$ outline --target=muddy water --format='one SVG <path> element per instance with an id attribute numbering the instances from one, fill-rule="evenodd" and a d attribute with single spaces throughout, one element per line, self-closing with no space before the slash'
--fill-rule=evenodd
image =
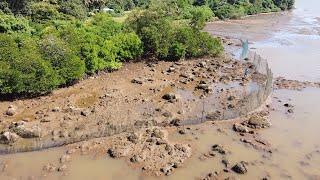
<path id="1" fill-rule="evenodd" d="M 223 133 L 218 131 L 216 126 L 208 124 L 204 126 L 195 126 L 183 136 L 173 132 L 170 140 L 189 142 L 194 148 L 193 156 L 187 161 L 183 167 L 177 169 L 174 174 L 168 177 L 156 178 L 141 175 L 141 170 L 132 168 L 123 160 L 114 160 L 106 157 L 80 156 L 73 156 L 66 174 L 58 173 L 43 174 L 42 167 L 48 163 L 56 163 L 61 155 L 65 151 L 64 147 L 44 151 L 0 156 L 0 163 L 6 164 L 0 171 L 0 179 L 73 179 L 77 180 L 86 179 L 191 179 L 202 177 L 207 173 L 214 171 L 221 171 L 224 167 L 221 161 L 223 157 L 219 155 L 203 161 L 199 160 L 199 156 L 209 150 L 212 145 L 217 143 L 225 145 L 232 153 L 226 157 L 233 164 L 241 160 L 251 162 L 248 168 L 249 172 L 245 175 L 237 177 L 244 179 L 260 179 L 269 175 L 274 179 L 319 179 L 320 173 L 320 143 L 319 139 L 320 115 L 319 107 L 320 89 L 306 89 L 302 91 L 276 90 L 273 94 L 273 102 L 271 106 L 275 109 L 270 115 L 273 126 L 259 133 L 271 143 L 272 147 L 276 149 L 272 155 L 256 150 L 241 143 L 238 136 L 227 125 Z M 237 24 L 235 28 L 232 24 L 228 24 L 228 28 L 240 31 L 240 35 L 244 37 L 255 37 L 250 40 L 254 43 L 250 46 L 268 60 L 275 76 L 283 76 L 289 79 L 320 81 L 320 20 L 320 0 L 296 0 L 297 8 L 292 13 L 259 19 L 250 25 Z M 287 109 L 282 104 L 289 103 L 293 105 L 294 114 L 286 114 Z M 269 26 L 264 22 L 272 22 Z"/>
<path id="2" fill-rule="evenodd" d="M 320 55 L 320 1 L 316 0 L 297 0 L 296 3 L 297 8 L 291 13 L 290 18 L 287 22 L 283 22 L 284 24 L 281 31 L 276 31 L 272 36 L 272 37 L 262 41 L 257 42 L 252 46 L 259 49 L 256 51 L 263 56 L 268 57 L 269 63 L 273 71 L 276 76 L 283 76 L 290 79 L 314 81 L 316 82 L 320 81 L 320 63 L 319 59 Z"/>

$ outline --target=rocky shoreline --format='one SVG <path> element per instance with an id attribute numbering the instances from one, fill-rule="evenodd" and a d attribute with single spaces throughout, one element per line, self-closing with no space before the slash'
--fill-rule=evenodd
<path id="1" fill-rule="evenodd" d="M 243 95 L 255 90 L 255 86 L 263 84 L 266 79 L 265 75 L 255 72 L 254 65 L 248 62 L 231 59 L 227 55 L 223 57 L 198 59 L 179 62 L 156 62 L 128 64 L 122 70 L 112 73 L 90 78 L 72 87 L 59 90 L 48 96 L 27 100 L 17 100 L 13 102 L 4 102 L 0 104 L 0 109 L 3 113 L 0 126 L 2 132 L 0 138 L 2 144 L 0 148 L 2 153 L 36 150 L 63 145 L 99 137 L 103 137 L 152 126 L 174 126 L 203 123 L 208 120 L 212 121 L 233 118 L 247 113 L 238 108 L 244 106 Z M 244 73 L 249 70 L 249 75 Z M 255 109 L 247 109 L 250 111 Z"/>

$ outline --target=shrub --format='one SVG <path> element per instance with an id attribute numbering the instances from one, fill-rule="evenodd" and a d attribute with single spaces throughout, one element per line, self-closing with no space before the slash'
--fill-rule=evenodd
<path id="1" fill-rule="evenodd" d="M 176 60 L 180 59 L 184 57 L 198 57 L 206 55 L 217 55 L 223 50 L 222 45 L 219 40 L 213 38 L 208 34 L 201 31 L 201 25 L 194 25 L 196 24 L 201 24 L 205 16 L 201 15 L 196 17 L 202 17 L 200 18 L 193 18 L 196 19 L 200 19 L 200 23 L 196 22 L 196 20 L 192 24 L 175 23 L 175 20 L 164 16 L 162 16 L 155 12 L 151 12 L 147 10 L 134 15 L 133 18 L 128 20 L 128 26 L 133 28 L 137 33 L 143 42 L 145 50 L 145 55 L 149 55 L 154 56 L 161 59 Z"/>
<path id="2" fill-rule="evenodd" d="M 275 5 L 282 9 L 283 10 L 292 9 L 294 6 L 295 1 L 293 0 L 273 0 Z"/>
<path id="3" fill-rule="evenodd" d="M 147 10 L 142 12 L 137 12 L 130 17 L 127 21 L 127 25 L 135 31 L 143 42 L 144 50 L 146 55 L 152 55 L 161 58 L 166 58 L 168 55 L 170 46 L 171 46 L 173 34 L 172 21 L 170 18 L 165 17 L 156 12 Z"/>
<path id="4" fill-rule="evenodd" d="M 201 52 L 201 56 L 208 55 L 212 56 L 216 56 L 220 55 L 223 51 L 224 49 L 222 44 L 220 40 L 216 38 L 212 38 L 210 34 L 206 32 L 201 32 L 199 38 Z"/>
<path id="5" fill-rule="evenodd" d="M 88 20 L 86 24 L 76 21 L 63 21 L 50 27 L 44 29 L 42 34 L 55 34 L 65 41 L 76 56 L 77 55 L 85 64 L 85 68 L 87 73 L 91 74 L 96 72 L 100 70 L 109 69 L 118 69 L 121 65 L 117 59 L 116 60 L 117 56 L 115 50 L 115 45 L 110 43 L 106 45 L 105 41 L 110 39 L 114 36 L 118 34 L 122 31 L 122 25 L 113 21 L 108 15 L 97 15 L 100 17 L 93 17 L 92 19 Z"/>
<path id="6" fill-rule="evenodd" d="M 46 35 L 40 42 L 40 47 L 42 55 L 45 60 L 49 61 L 52 67 L 56 72 L 58 76 L 59 84 L 67 84 L 82 77 L 84 74 L 85 70 L 85 66 L 83 61 L 81 61 L 79 57 L 78 57 L 69 49 L 67 44 L 57 37 L 53 35 Z"/>
<path id="7" fill-rule="evenodd" d="M 191 57 L 199 57 L 207 55 L 213 56 L 217 56 L 218 55 L 223 51 L 223 47 L 221 41 L 216 38 L 211 37 L 208 33 L 199 31 L 199 30 L 184 26 L 179 28 L 178 29 L 175 35 L 175 40 L 180 43 L 183 44 L 186 49 L 186 53 L 185 56 L 190 58 Z"/>
<path id="8" fill-rule="evenodd" d="M 57 9 L 57 6 L 43 1 L 41 2 L 32 2 L 30 5 L 30 14 L 32 21 L 40 23 L 45 22 L 49 20 L 56 19 L 59 15 L 59 13 Z"/>
<path id="9" fill-rule="evenodd" d="M 39 94 L 51 91 L 59 85 L 56 73 L 52 68 L 49 62 L 43 60 L 35 42 L 35 40 L 31 38 L 24 35 L 15 35 L 0 34 L 0 94 Z"/>
<path id="10" fill-rule="evenodd" d="M 210 20 L 213 16 L 213 12 L 212 11 L 209 7 L 205 6 L 202 6 L 198 7 L 192 8 L 191 13 L 191 25 L 196 28 L 201 29 L 203 29 L 205 25 L 206 22 Z"/>
<path id="11" fill-rule="evenodd" d="M 177 61 L 181 59 L 184 59 L 186 55 L 186 49 L 185 45 L 181 43 L 176 42 L 170 47 L 169 52 L 168 59 L 175 61 Z"/>
<path id="12" fill-rule="evenodd" d="M 22 17 L 16 17 L 12 15 L 10 15 L 4 14 L 0 12 L 0 33 L 5 33 L 22 32 L 29 33 L 33 30 L 32 29 L 29 25 L 29 24 L 28 20 Z"/>
<path id="13" fill-rule="evenodd" d="M 110 38 L 109 42 L 114 44 L 115 48 L 115 51 L 116 59 L 122 61 L 135 59 L 142 55 L 143 51 L 142 41 L 140 39 L 136 34 L 131 32 L 132 33 L 120 33 Z"/>
<path id="14" fill-rule="evenodd" d="M 105 39 L 110 37 L 123 31 L 123 26 L 121 23 L 115 22 L 109 14 L 103 13 L 98 13 L 89 20 L 86 25 L 87 29 L 87 31 L 90 31 L 101 37 Z"/>
<path id="15" fill-rule="evenodd" d="M 234 6 L 229 4 L 225 4 L 223 5 L 218 7 L 214 12 L 215 15 L 220 19 L 230 19 L 230 18 L 234 19 L 242 17 L 244 14 L 245 16 L 244 9 L 240 6 Z"/>
<path id="16" fill-rule="evenodd" d="M 83 1 L 81 0 L 63 0 L 60 2 L 59 11 L 60 12 L 73 16 L 80 19 L 84 19 L 87 15 L 87 11 Z"/>
<path id="17" fill-rule="evenodd" d="M 0 1 L 0 14 L 1 12 L 1 11 L 6 14 L 11 14 L 12 13 L 9 7 L 9 4 L 5 1 L 1 2 L 3 1 Z"/>

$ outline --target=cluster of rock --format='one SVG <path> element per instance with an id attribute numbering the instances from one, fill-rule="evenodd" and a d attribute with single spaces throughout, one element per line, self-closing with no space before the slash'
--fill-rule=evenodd
<path id="1" fill-rule="evenodd" d="M 7 130 L 1 132 L 0 135 L 0 143 L 5 144 L 13 145 L 16 142 L 21 138 L 39 138 L 42 136 L 42 132 L 39 126 L 28 126 L 26 122 L 22 121 L 18 121 L 20 122 L 12 122 Z"/>
<path id="2" fill-rule="evenodd" d="M 217 171 L 208 173 L 202 178 L 199 179 L 204 180 L 212 180 L 225 179 L 229 179 L 234 176 L 229 172 L 233 172 L 239 174 L 246 174 L 248 171 L 248 163 L 244 161 L 241 161 L 234 164 L 228 160 L 227 156 L 233 152 L 230 151 L 224 146 L 220 144 L 216 144 L 214 145 L 213 145 L 208 153 L 206 153 L 199 157 L 200 160 L 205 160 L 211 157 L 214 157 L 219 156 L 221 160 L 222 165 L 223 164 L 225 168 L 220 172 Z M 228 178 L 223 178 L 225 176 Z"/>
<path id="3" fill-rule="evenodd" d="M 259 115 L 252 115 L 248 120 L 243 122 L 244 125 L 253 129 L 258 129 L 267 128 L 271 126 L 271 123 L 265 118 Z"/>
<path id="4" fill-rule="evenodd" d="M 320 83 L 318 82 L 301 81 L 295 80 L 289 80 L 282 77 L 279 77 L 274 80 L 274 84 L 273 84 L 275 89 L 282 89 L 297 90 L 301 91 L 302 90 L 305 88 L 309 87 L 320 88 Z"/>
<path id="5" fill-rule="evenodd" d="M 171 174 L 174 170 L 183 164 L 185 160 L 191 156 L 191 147 L 187 144 L 180 144 L 170 143 L 167 139 L 167 133 L 159 128 L 152 128 L 150 129 L 142 130 L 138 132 L 132 133 L 125 136 L 120 136 L 112 141 L 111 145 L 112 147 L 108 149 L 108 153 L 111 157 L 116 158 L 125 157 L 129 159 L 132 164 L 133 162 L 136 166 L 140 166 L 145 173 L 156 175 L 167 175 Z"/>
<path id="6" fill-rule="evenodd" d="M 88 79 L 86 84 L 81 82 L 75 86 L 38 99 L 17 101 L 6 110 L 2 109 L 4 117 L 0 117 L 2 121 L 1 124 L 0 143 L 13 146 L 18 145 L 24 146 L 25 141 L 31 142 L 29 138 L 34 138 L 35 143 L 28 143 L 28 150 L 43 148 L 43 144 L 49 147 L 61 144 L 87 140 L 96 137 L 118 134 L 132 128 L 140 120 L 153 124 L 181 126 L 182 121 L 191 119 L 202 113 L 198 111 L 202 106 L 204 97 L 217 93 L 226 103 L 209 102 L 222 105 L 216 109 L 229 108 L 234 108 L 239 98 L 226 88 L 217 90 L 214 85 L 231 82 L 244 83 L 250 80 L 254 74 L 244 77 L 244 69 L 249 68 L 251 64 L 232 60 L 228 58 L 218 58 L 210 59 L 206 58 L 180 62 L 159 62 L 147 65 L 142 63 L 132 64 L 121 70 L 103 77 Z M 221 119 L 222 111 L 216 111 L 207 115 L 207 119 Z M 108 83 L 101 83 L 101 79 L 105 80 Z M 183 95 L 182 91 L 192 94 Z M 1 146 L 5 149 L 11 149 L 7 146 Z M 123 75 L 125 71 L 127 73 L 125 77 Z M 22 144 L 14 144 L 19 141 Z"/>
<path id="7" fill-rule="evenodd" d="M 248 117 L 247 118 L 247 119 L 240 123 L 234 123 L 233 126 L 233 130 L 241 135 L 240 141 L 246 144 L 250 145 L 256 149 L 263 150 L 267 152 L 272 152 L 272 150 L 270 147 L 270 143 L 265 140 L 261 138 L 257 132 L 257 130 L 264 128 L 267 128 L 271 126 L 271 123 L 264 117 L 265 113 L 264 112 L 260 112 L 260 113 L 253 114 Z"/>

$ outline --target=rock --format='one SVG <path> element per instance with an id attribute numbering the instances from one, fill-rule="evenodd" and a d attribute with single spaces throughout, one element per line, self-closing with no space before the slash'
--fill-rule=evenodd
<path id="1" fill-rule="evenodd" d="M 216 144 L 212 146 L 212 151 L 215 151 L 221 154 L 226 154 L 227 152 L 227 151 L 222 145 Z"/>
<path id="2" fill-rule="evenodd" d="M 221 112 L 219 111 L 215 111 L 217 112 L 209 113 L 206 115 L 206 119 L 212 121 L 219 120 L 221 117 Z"/>
<path id="3" fill-rule="evenodd" d="M 0 136 L 0 143 L 5 144 L 11 144 L 16 142 L 17 140 L 18 142 L 19 136 L 17 134 L 10 132 L 7 131 L 7 132 L 2 133 Z"/>
<path id="4" fill-rule="evenodd" d="M 202 180 L 214 180 L 218 179 L 217 175 L 218 177 L 218 172 L 212 172 L 208 173 L 204 178 L 203 176 Z"/>
<path id="5" fill-rule="evenodd" d="M 14 127 L 11 128 L 12 131 L 15 132 L 15 133 L 23 138 L 37 138 L 42 136 L 42 133 L 40 127 L 36 126 L 30 127 L 32 128 L 28 127 L 26 127 L 23 123 L 22 125 L 18 125 Z"/>
<path id="6" fill-rule="evenodd" d="M 246 164 L 244 161 L 242 161 L 238 163 L 232 167 L 232 170 L 237 173 L 239 174 L 243 174 L 247 173 L 247 169 Z"/>
<path id="7" fill-rule="evenodd" d="M 89 112 L 84 110 L 83 112 L 82 110 L 80 114 L 83 116 L 87 117 L 89 114 Z"/>
<path id="8" fill-rule="evenodd" d="M 170 121 L 170 123 L 171 125 L 175 126 L 179 126 L 181 122 L 181 120 L 177 118 L 176 118 Z"/>
<path id="9" fill-rule="evenodd" d="M 71 156 L 67 154 L 63 155 L 60 159 L 60 163 L 70 162 L 69 161 L 71 160 Z"/>
<path id="10" fill-rule="evenodd" d="M 284 106 L 286 107 L 290 107 L 290 108 L 294 107 L 294 106 L 288 103 L 285 103 Z"/>
<path id="11" fill-rule="evenodd" d="M 200 84 L 196 87 L 199 89 L 205 90 L 209 88 L 209 85 L 207 84 Z"/>
<path id="12" fill-rule="evenodd" d="M 202 67 L 206 67 L 207 63 L 204 61 L 203 61 L 199 63 L 199 66 Z"/>
<path id="13" fill-rule="evenodd" d="M 175 70 L 175 68 L 173 67 L 169 67 L 170 68 L 166 71 L 170 73 L 170 72 L 174 72 Z"/>
<path id="14" fill-rule="evenodd" d="M 168 102 L 173 102 L 177 101 L 178 97 L 176 94 L 172 93 L 168 93 L 164 95 L 161 97 L 165 100 L 170 101 Z"/>
<path id="15" fill-rule="evenodd" d="M 154 137 L 162 139 L 164 138 L 164 133 L 159 129 L 155 128 L 152 133 L 151 136 L 152 137 Z"/>
<path id="16" fill-rule="evenodd" d="M 52 110 L 52 112 L 59 112 L 60 111 L 60 107 L 54 107 Z"/>
<path id="17" fill-rule="evenodd" d="M 77 150 L 74 148 L 68 150 L 67 149 L 66 154 L 74 154 Z"/>
<path id="18" fill-rule="evenodd" d="M 169 118 L 167 117 L 172 117 L 172 113 L 168 111 L 169 112 L 165 112 L 162 114 L 163 116 Z"/>
<path id="19" fill-rule="evenodd" d="M 67 167 L 64 163 L 62 166 L 61 166 L 57 169 L 59 172 L 63 172 L 66 171 Z"/>
<path id="20" fill-rule="evenodd" d="M 207 83 L 203 81 L 201 81 L 197 87 L 197 89 L 199 89 L 203 90 L 207 93 L 212 92 L 212 87 Z"/>
<path id="21" fill-rule="evenodd" d="M 130 158 L 130 161 L 134 163 L 139 163 L 141 162 L 146 158 L 141 155 L 134 155 L 134 156 Z"/>
<path id="22" fill-rule="evenodd" d="M 62 130 L 58 132 L 58 137 L 61 138 L 66 138 L 70 137 L 70 132 L 67 130 Z"/>
<path id="23" fill-rule="evenodd" d="M 53 164 L 49 163 L 50 164 L 45 164 L 47 165 L 43 166 L 43 170 L 47 172 L 53 172 L 57 170 L 57 169 Z"/>
<path id="24" fill-rule="evenodd" d="M 15 115 L 17 111 L 15 106 L 11 105 L 10 105 L 7 110 L 6 113 L 6 115 L 11 116 Z"/>
<path id="25" fill-rule="evenodd" d="M 180 129 L 178 132 L 178 133 L 184 135 L 182 134 L 186 134 L 186 130 L 183 128 L 184 129 Z"/>
<path id="26" fill-rule="evenodd" d="M 287 112 L 290 113 L 294 113 L 293 109 L 288 109 Z"/>
<path id="27" fill-rule="evenodd" d="M 47 123 L 51 121 L 50 119 L 44 118 L 46 119 L 41 119 L 40 122 L 43 123 Z"/>
<path id="28" fill-rule="evenodd" d="M 235 105 L 233 104 L 229 104 L 228 107 L 228 109 L 234 109 L 235 107 Z"/>
<path id="29" fill-rule="evenodd" d="M 242 125 L 243 124 L 235 123 L 233 126 L 234 131 L 244 133 L 248 133 L 249 131 L 247 127 Z"/>
<path id="30" fill-rule="evenodd" d="M 221 162 L 226 166 L 224 167 L 228 168 L 230 164 L 229 160 L 224 158 L 224 160 L 223 158 Z"/>
<path id="31" fill-rule="evenodd" d="M 231 80 L 229 76 L 223 75 L 219 80 L 220 82 L 225 83 L 229 82 Z"/>
<path id="32" fill-rule="evenodd" d="M 164 174 L 168 176 L 169 175 L 171 174 L 174 168 L 174 163 L 171 163 L 165 166 L 166 167 L 161 168 L 161 170 Z"/>
<path id="33" fill-rule="evenodd" d="M 255 115 L 251 117 L 250 117 L 248 121 L 248 123 L 249 127 L 254 128 L 266 128 L 271 126 L 271 123 L 266 119 L 260 116 L 256 115 Z"/>
<path id="34" fill-rule="evenodd" d="M 131 83 L 139 84 L 143 84 L 143 81 L 141 79 L 135 78 L 131 80 Z"/>
<path id="35" fill-rule="evenodd" d="M 108 153 L 110 156 L 110 157 L 114 158 L 118 158 L 127 156 L 129 153 L 130 149 L 125 147 L 121 148 L 122 147 L 114 147 L 109 149 L 108 148 Z"/>
<path id="36" fill-rule="evenodd" d="M 140 138 L 139 137 L 137 134 L 133 133 L 131 134 L 127 137 L 128 141 L 129 141 L 136 144 L 138 143 Z"/>
<path id="37" fill-rule="evenodd" d="M 228 101 L 232 101 L 235 100 L 235 96 L 229 96 L 228 99 Z"/>
<path id="38" fill-rule="evenodd" d="M 194 79 L 194 75 L 193 75 L 189 73 L 181 73 L 180 76 L 181 77 L 185 78 L 191 81 Z"/>

